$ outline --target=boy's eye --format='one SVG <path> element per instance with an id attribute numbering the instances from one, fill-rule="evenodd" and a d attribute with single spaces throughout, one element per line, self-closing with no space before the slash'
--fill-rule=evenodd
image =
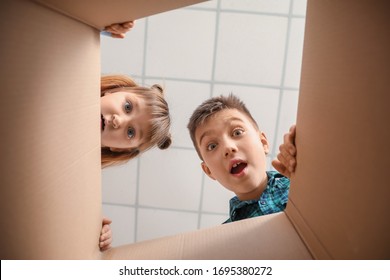
<path id="1" fill-rule="evenodd" d="M 126 101 L 124 105 L 124 108 L 127 113 L 131 112 L 133 107 L 131 102 Z"/>
<path id="2" fill-rule="evenodd" d="M 207 150 L 210 151 L 214 150 L 216 148 L 217 144 L 213 143 L 207 145 Z"/>
<path id="3" fill-rule="evenodd" d="M 127 134 L 128 138 L 133 138 L 135 135 L 135 129 L 131 127 L 129 127 L 127 131 Z"/>
<path id="4" fill-rule="evenodd" d="M 233 132 L 233 136 L 238 136 L 242 135 L 244 131 L 241 129 L 235 129 Z"/>

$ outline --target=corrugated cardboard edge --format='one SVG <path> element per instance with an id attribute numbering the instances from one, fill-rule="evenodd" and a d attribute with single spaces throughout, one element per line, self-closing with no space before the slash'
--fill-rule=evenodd
<path id="1" fill-rule="evenodd" d="M 99 115 L 100 111 L 100 51 L 99 32 L 93 28 L 31 1 L 15 0 L 1 0 L 0 5 L 0 30 L 4 38 L 0 41 L 1 100 L 0 105 L 1 129 L 3 133 L 1 150 L 0 203 L 1 230 L 0 259 L 95 259 L 99 254 L 98 242 L 102 218 L 101 208 L 100 147 Z"/>
<path id="2" fill-rule="evenodd" d="M 285 211 L 286 215 L 291 222 L 297 232 L 307 247 L 307 248 L 314 259 L 331 259 L 330 255 L 320 241 L 303 217 L 292 201 L 291 200 L 288 202 L 288 206 Z"/>
<path id="3" fill-rule="evenodd" d="M 203 229 L 167 237 L 160 238 L 117 247 L 110 249 L 102 254 L 102 259 L 172 259 L 195 260 L 207 259 L 208 260 L 221 260 L 234 259 L 238 260 L 261 259 L 283 259 L 287 260 L 296 259 L 300 260 L 305 259 L 312 259 L 312 257 L 291 223 L 284 212 L 268 215 Z"/>
<path id="4" fill-rule="evenodd" d="M 316 259 L 389 259 L 390 245 L 388 236 L 390 221 L 386 216 L 390 192 L 387 175 L 390 151 L 388 143 L 390 132 L 388 128 L 389 112 L 389 96 L 388 92 L 389 70 L 390 23 L 388 13 L 390 6 L 389 1 L 379 0 L 374 2 L 367 0 L 345 1 L 322 1 L 308 0 L 307 7 L 305 37 L 297 121 L 297 167 L 296 174 L 292 176 L 289 201 L 286 212 L 300 235 Z"/>

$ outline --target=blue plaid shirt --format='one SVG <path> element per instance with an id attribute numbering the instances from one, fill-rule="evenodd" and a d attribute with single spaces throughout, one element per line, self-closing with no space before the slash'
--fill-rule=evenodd
<path id="1" fill-rule="evenodd" d="M 259 200 L 252 200 L 240 201 L 237 196 L 233 197 L 230 201 L 230 218 L 223 223 L 227 223 L 249 218 L 279 212 L 284 210 L 286 206 L 288 200 L 288 196 L 290 184 L 290 180 L 279 173 L 275 171 L 267 171 L 268 182 L 266 187 Z"/>

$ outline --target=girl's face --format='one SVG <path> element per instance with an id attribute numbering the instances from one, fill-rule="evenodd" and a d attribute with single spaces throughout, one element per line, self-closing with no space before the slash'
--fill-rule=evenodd
<path id="1" fill-rule="evenodd" d="M 137 95 L 133 93 L 125 91 L 120 91 L 112 93 L 106 93 L 101 99 L 101 147 L 108 147 L 113 151 L 121 151 L 136 148 L 142 150 L 142 146 L 146 145 L 149 132 L 151 128 L 149 122 L 151 118 L 150 112 L 146 106 L 145 101 Z"/>

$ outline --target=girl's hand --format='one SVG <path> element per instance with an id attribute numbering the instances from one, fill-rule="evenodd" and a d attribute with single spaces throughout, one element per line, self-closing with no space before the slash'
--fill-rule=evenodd
<path id="1" fill-rule="evenodd" d="M 132 29 L 134 25 L 134 21 L 128 21 L 128 22 L 112 24 L 110 25 L 105 27 L 104 31 L 110 32 L 111 33 L 111 37 L 116 38 L 125 38 L 125 33 L 126 33 Z"/>
<path id="2" fill-rule="evenodd" d="M 111 220 L 105 217 L 103 217 L 102 224 L 102 228 L 99 241 L 99 246 L 101 251 L 104 251 L 109 249 L 110 247 L 111 249 L 112 237 L 112 232 L 110 226 L 109 226 L 112 222 Z"/>

